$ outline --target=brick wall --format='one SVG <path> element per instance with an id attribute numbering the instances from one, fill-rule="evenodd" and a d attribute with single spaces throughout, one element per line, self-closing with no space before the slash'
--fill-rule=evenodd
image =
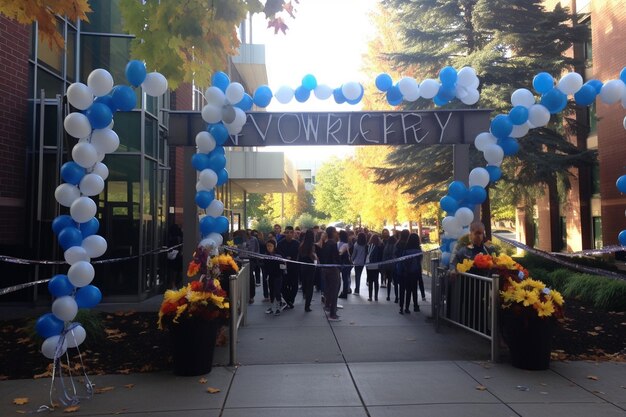
<path id="1" fill-rule="evenodd" d="M 21 245 L 25 240 L 25 174 L 26 140 L 28 136 L 27 115 L 28 73 L 28 60 L 30 37 L 30 26 L 21 25 L 0 15 L 0 169 L 0 245 Z"/>

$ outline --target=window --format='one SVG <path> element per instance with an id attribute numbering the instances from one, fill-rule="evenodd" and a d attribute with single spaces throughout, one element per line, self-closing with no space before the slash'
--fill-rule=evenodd
<path id="1" fill-rule="evenodd" d="M 100 68 L 105 68 L 112 74 L 115 84 L 123 84 L 126 82 L 125 71 L 125 67 L 130 59 L 130 43 L 133 38 L 127 37 L 114 37 L 90 35 L 81 35 L 81 79 L 84 83 L 93 69 Z M 140 99 L 137 103 L 141 103 Z"/>
<path id="2" fill-rule="evenodd" d="M 118 152 L 141 152 L 141 112 L 116 112 L 114 116 L 114 124 L 115 130 L 120 139 L 120 147 L 118 148 Z"/>
<path id="3" fill-rule="evenodd" d="M 121 0 L 90 0 L 90 5 L 93 11 L 89 16 L 90 21 L 81 25 L 81 30 L 85 32 L 116 33 L 124 33 L 122 25 L 122 21 L 119 4 Z"/>

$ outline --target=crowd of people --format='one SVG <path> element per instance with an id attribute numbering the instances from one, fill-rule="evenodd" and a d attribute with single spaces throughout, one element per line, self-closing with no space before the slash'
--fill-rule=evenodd
<path id="1" fill-rule="evenodd" d="M 312 311 L 311 302 L 314 291 L 321 292 L 323 305 L 330 321 L 339 321 L 338 308 L 342 308 L 337 299 L 345 299 L 352 295 L 360 296 L 361 280 L 364 269 L 368 292 L 368 301 L 378 302 L 380 288 L 386 289 L 386 300 L 391 301 L 393 287 L 394 302 L 398 304 L 400 314 L 409 314 L 411 301 L 415 312 L 420 311 L 418 300 L 418 288 L 423 302 L 426 298 L 421 265 L 421 247 L 419 235 L 406 230 L 390 232 L 384 228 L 380 234 L 359 228 L 354 230 L 338 230 L 331 226 L 324 229 L 317 226 L 304 230 L 290 226 L 283 228 L 276 223 L 272 232 L 265 234 L 256 230 L 240 230 L 234 234 L 234 244 L 243 250 L 238 257 L 249 259 L 251 268 L 250 281 L 250 303 L 254 302 L 257 287 L 262 287 L 263 301 L 270 304 L 265 313 L 278 316 L 285 310 L 293 309 L 298 290 L 302 289 L 305 312 Z M 275 258 L 263 259 L 262 255 L 270 255 Z M 352 280 L 352 270 L 354 270 L 354 287 Z M 394 263 L 396 258 L 404 258 Z"/>

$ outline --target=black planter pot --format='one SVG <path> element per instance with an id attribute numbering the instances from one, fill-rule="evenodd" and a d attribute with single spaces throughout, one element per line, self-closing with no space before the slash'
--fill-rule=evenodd
<path id="1" fill-rule="evenodd" d="M 175 374 L 182 376 L 195 376 L 205 374 L 210 372 L 212 367 L 217 332 L 219 328 L 219 324 L 217 320 L 205 320 L 198 318 L 181 320 L 179 324 L 172 324 L 170 331 L 171 349 Z"/>
<path id="2" fill-rule="evenodd" d="M 509 348 L 512 366 L 519 368 L 530 370 L 544 370 L 549 368 L 551 353 L 552 339 L 555 331 L 556 321 L 552 318 L 525 317 L 516 315 L 510 312 L 503 312 L 501 321 L 502 327 L 502 336 Z"/>

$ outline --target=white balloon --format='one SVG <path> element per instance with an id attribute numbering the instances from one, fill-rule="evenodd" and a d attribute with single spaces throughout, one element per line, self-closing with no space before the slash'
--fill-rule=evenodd
<path id="1" fill-rule="evenodd" d="M 73 296 L 63 296 L 56 299 L 53 303 L 51 309 L 52 313 L 60 320 L 65 321 L 70 321 L 75 318 L 78 310 L 78 307 Z M 69 268 L 71 269 L 73 266 Z"/>
<path id="2" fill-rule="evenodd" d="M 435 97 L 439 91 L 440 85 L 436 80 L 432 79 L 424 79 L 419 86 L 420 94 L 423 98 L 427 99 L 431 99 Z"/>
<path id="3" fill-rule="evenodd" d="M 314 93 L 315 97 L 321 100 L 325 100 L 331 97 L 333 92 L 332 87 L 331 89 L 328 85 L 322 84 L 318 84 L 316 88 L 314 89 Z"/>
<path id="4" fill-rule="evenodd" d="M 196 186 L 196 191 L 210 191 L 210 189 L 206 187 L 199 181 L 197 181 Z"/>
<path id="5" fill-rule="evenodd" d="M 67 133 L 72 136 L 76 138 L 80 138 L 87 137 L 91 134 L 92 128 L 90 122 L 84 114 L 77 112 L 72 112 L 65 117 L 64 122 L 64 127 Z"/>
<path id="6" fill-rule="evenodd" d="M 548 124 L 550 119 L 550 113 L 547 108 L 540 104 L 535 104 L 529 108 L 529 115 L 528 120 L 532 126 L 538 127 L 542 127 Z"/>
<path id="7" fill-rule="evenodd" d="M 98 174 L 91 173 L 84 176 L 81 180 L 79 184 L 79 188 L 82 194 L 88 196 L 95 196 L 100 194 L 104 189 L 104 181 Z"/>
<path id="8" fill-rule="evenodd" d="M 106 128 L 104 129 L 97 129 L 93 130 L 91 138 L 91 144 L 95 147 L 98 152 L 106 154 L 115 152 L 119 146 L 120 142 L 119 135 L 111 129 Z"/>
<path id="9" fill-rule="evenodd" d="M 623 126 L 625 130 L 626 128 L 626 116 L 623 121 Z"/>
<path id="10" fill-rule="evenodd" d="M 237 82 L 233 82 L 228 85 L 225 92 L 225 96 L 228 101 L 233 105 L 239 103 L 243 98 L 245 93 L 244 88 L 241 84 Z"/>
<path id="11" fill-rule="evenodd" d="M 67 97 L 70 104 L 74 107 L 80 110 L 85 110 L 90 107 L 93 102 L 94 97 L 92 92 L 90 88 L 86 85 L 82 83 L 73 83 L 68 87 L 67 92 Z"/>
<path id="12" fill-rule="evenodd" d="M 64 258 L 69 265 L 73 265 L 78 262 L 82 261 L 89 262 L 90 258 L 84 248 L 80 246 L 74 246 L 67 249 L 64 253 Z"/>
<path id="13" fill-rule="evenodd" d="M 141 85 L 146 94 L 150 96 L 157 97 L 163 95 L 167 91 L 168 83 L 166 78 L 161 74 L 157 72 L 152 72 L 147 74 L 144 81 Z"/>
<path id="14" fill-rule="evenodd" d="M 58 352 L 57 353 L 57 348 L 60 339 L 60 335 L 55 335 L 46 339 L 42 344 L 41 351 L 44 356 L 49 359 L 56 359 L 64 355 L 67 349 L 67 339 L 64 340 Z"/>
<path id="15" fill-rule="evenodd" d="M 215 217 L 221 216 L 224 210 L 224 204 L 220 201 L 216 199 L 214 199 L 209 205 L 206 209 L 206 211 L 207 215 Z"/>
<path id="16" fill-rule="evenodd" d="M 480 84 L 480 81 L 478 77 L 474 77 L 471 81 L 471 82 L 467 87 L 468 89 L 472 89 L 477 90 Z"/>
<path id="17" fill-rule="evenodd" d="M 92 235 L 83 239 L 81 246 L 85 250 L 87 255 L 91 258 L 97 258 L 101 256 L 106 252 L 107 248 L 107 242 L 105 238 L 99 235 Z"/>
<path id="18" fill-rule="evenodd" d="M 219 123 L 222 119 L 222 107 L 211 104 L 206 104 L 202 109 L 201 115 L 203 120 L 208 123 Z"/>
<path id="19" fill-rule="evenodd" d="M 602 87 L 599 95 L 602 101 L 607 104 L 613 104 L 620 100 L 622 96 L 625 86 L 621 79 L 611 80 L 605 83 Z"/>
<path id="20" fill-rule="evenodd" d="M 84 142 L 79 142 L 73 147 L 72 152 L 72 157 L 74 161 L 79 165 L 84 168 L 90 168 L 95 165 L 98 161 L 98 153 L 96 148 L 92 144 Z"/>
<path id="21" fill-rule="evenodd" d="M 76 201 L 80 196 L 80 190 L 76 186 L 67 183 L 63 183 L 58 186 L 55 191 L 55 198 L 57 202 L 61 205 L 66 207 L 70 207 L 74 201 Z"/>
<path id="22" fill-rule="evenodd" d="M 469 175 L 469 186 L 480 185 L 483 189 L 488 185 L 490 180 L 489 173 L 486 169 L 481 167 L 476 168 L 472 169 Z"/>
<path id="23" fill-rule="evenodd" d="M 473 82 L 477 78 L 475 70 L 471 67 L 463 67 L 458 71 L 457 78 L 457 85 L 465 87 L 469 87 Z"/>
<path id="24" fill-rule="evenodd" d="M 199 246 L 204 248 L 208 248 L 212 249 L 217 247 L 218 246 L 214 240 L 208 238 L 204 238 L 206 239 L 202 239 L 199 243 Z"/>
<path id="25" fill-rule="evenodd" d="M 207 238 L 213 240 L 216 244 L 218 246 L 222 245 L 223 241 L 223 237 L 219 234 L 214 232 L 208 235 Z"/>
<path id="26" fill-rule="evenodd" d="M 461 227 L 459 221 L 456 217 L 452 216 L 446 216 L 442 221 L 442 226 L 444 230 L 445 231 L 449 233 Z"/>
<path id="27" fill-rule="evenodd" d="M 286 104 L 290 102 L 293 98 L 294 96 L 294 90 L 291 88 L 287 86 L 282 86 L 275 92 L 274 96 L 277 100 L 278 102 L 282 104 Z"/>
<path id="28" fill-rule="evenodd" d="M 511 96 L 511 104 L 514 106 L 522 106 L 528 108 L 535 104 L 535 98 L 533 94 L 530 90 L 521 88 L 523 89 L 518 89 L 513 92 Z"/>
<path id="29" fill-rule="evenodd" d="M 209 190 L 213 189 L 216 185 L 218 180 L 217 175 L 213 170 L 207 168 L 201 171 L 199 176 L 199 180 L 205 188 Z"/>
<path id="30" fill-rule="evenodd" d="M 468 96 L 468 91 L 465 87 L 458 84 L 457 84 L 455 88 L 455 95 L 457 98 L 462 100 L 464 98 Z"/>
<path id="31" fill-rule="evenodd" d="M 107 71 L 101 68 L 92 71 L 88 77 L 87 85 L 89 86 L 92 91 L 94 95 L 98 97 L 107 95 L 112 90 L 114 83 L 111 74 Z"/>
<path id="32" fill-rule="evenodd" d="M 480 94 L 476 88 L 470 88 L 465 91 L 467 91 L 467 95 L 463 97 L 459 97 L 462 102 L 467 105 L 471 105 L 475 104 L 479 101 L 480 97 Z"/>
<path id="33" fill-rule="evenodd" d="M 476 138 L 475 137 L 474 145 L 478 151 L 484 151 L 485 147 L 488 145 L 497 143 L 497 138 L 494 136 L 489 132 L 483 132 L 479 134 L 478 134 Z"/>
<path id="34" fill-rule="evenodd" d="M 472 210 L 466 207 L 460 207 L 455 213 L 455 217 L 460 225 L 464 227 L 470 225 L 474 219 L 474 214 Z"/>
<path id="35" fill-rule="evenodd" d="M 90 284 L 95 276 L 95 272 L 94 268 L 91 263 L 84 261 L 79 261 L 72 265 L 69 269 L 67 275 L 69 280 L 74 286 L 78 288 L 83 287 Z M 65 320 L 72 320 L 70 318 Z"/>
<path id="36" fill-rule="evenodd" d="M 233 123 L 234 124 L 241 127 L 246 123 L 246 114 L 242 109 L 235 107 L 235 119 Z"/>
<path id="37" fill-rule="evenodd" d="M 213 137 L 208 131 L 202 131 L 196 135 L 195 141 L 199 152 L 204 153 L 208 153 L 215 149 L 216 145 L 215 139 Z"/>
<path id="38" fill-rule="evenodd" d="M 105 153 L 97 152 L 97 162 L 95 163 L 102 162 L 106 156 L 106 154 Z"/>
<path id="39" fill-rule="evenodd" d="M 357 82 L 352 81 L 345 83 L 341 87 L 342 93 L 347 100 L 357 100 L 361 93 L 361 85 Z"/>
<path id="40" fill-rule="evenodd" d="M 491 144 L 486 146 L 483 151 L 485 160 L 492 165 L 500 164 L 504 156 L 503 149 L 499 145 L 495 144 Z"/>
<path id="41" fill-rule="evenodd" d="M 579 91 L 583 85 L 583 77 L 579 74 L 575 72 L 571 72 L 563 76 L 559 81 L 556 88 L 562 92 L 567 95 L 572 95 Z"/>
<path id="42" fill-rule="evenodd" d="M 416 101 L 419 97 L 419 84 L 414 78 L 410 77 L 403 77 L 398 83 L 398 87 L 401 93 L 406 101 Z"/>
<path id="43" fill-rule="evenodd" d="M 521 125 L 513 125 L 513 127 L 512 131 L 509 136 L 516 138 L 520 138 L 526 135 L 531 127 L 527 124 L 529 123 L 525 123 Z"/>
<path id="44" fill-rule="evenodd" d="M 93 173 L 99 176 L 104 180 L 106 180 L 107 179 L 109 175 L 109 171 L 107 166 L 103 163 L 99 162 L 94 165 L 92 172 Z"/>
<path id="45" fill-rule="evenodd" d="M 67 343 L 67 347 L 72 348 L 78 347 L 79 345 L 83 343 L 86 338 L 86 332 L 84 328 L 79 324 L 75 327 L 74 327 L 66 333 L 66 337 L 65 339 Z M 75 323 L 70 323 L 70 326 L 74 324 Z"/>
<path id="46" fill-rule="evenodd" d="M 234 123 L 224 123 L 229 135 L 236 135 L 240 133 L 243 127 Z"/>
<path id="47" fill-rule="evenodd" d="M 207 101 L 207 103 L 220 108 L 225 104 L 225 96 L 221 89 L 214 86 L 210 86 L 205 92 L 205 98 Z"/>
<path id="48" fill-rule="evenodd" d="M 84 223 L 88 221 L 96 215 L 97 211 L 97 207 L 95 203 L 92 199 L 88 197 L 82 196 L 77 199 L 71 204 L 70 209 L 70 215 L 76 222 L 80 223 Z"/>

